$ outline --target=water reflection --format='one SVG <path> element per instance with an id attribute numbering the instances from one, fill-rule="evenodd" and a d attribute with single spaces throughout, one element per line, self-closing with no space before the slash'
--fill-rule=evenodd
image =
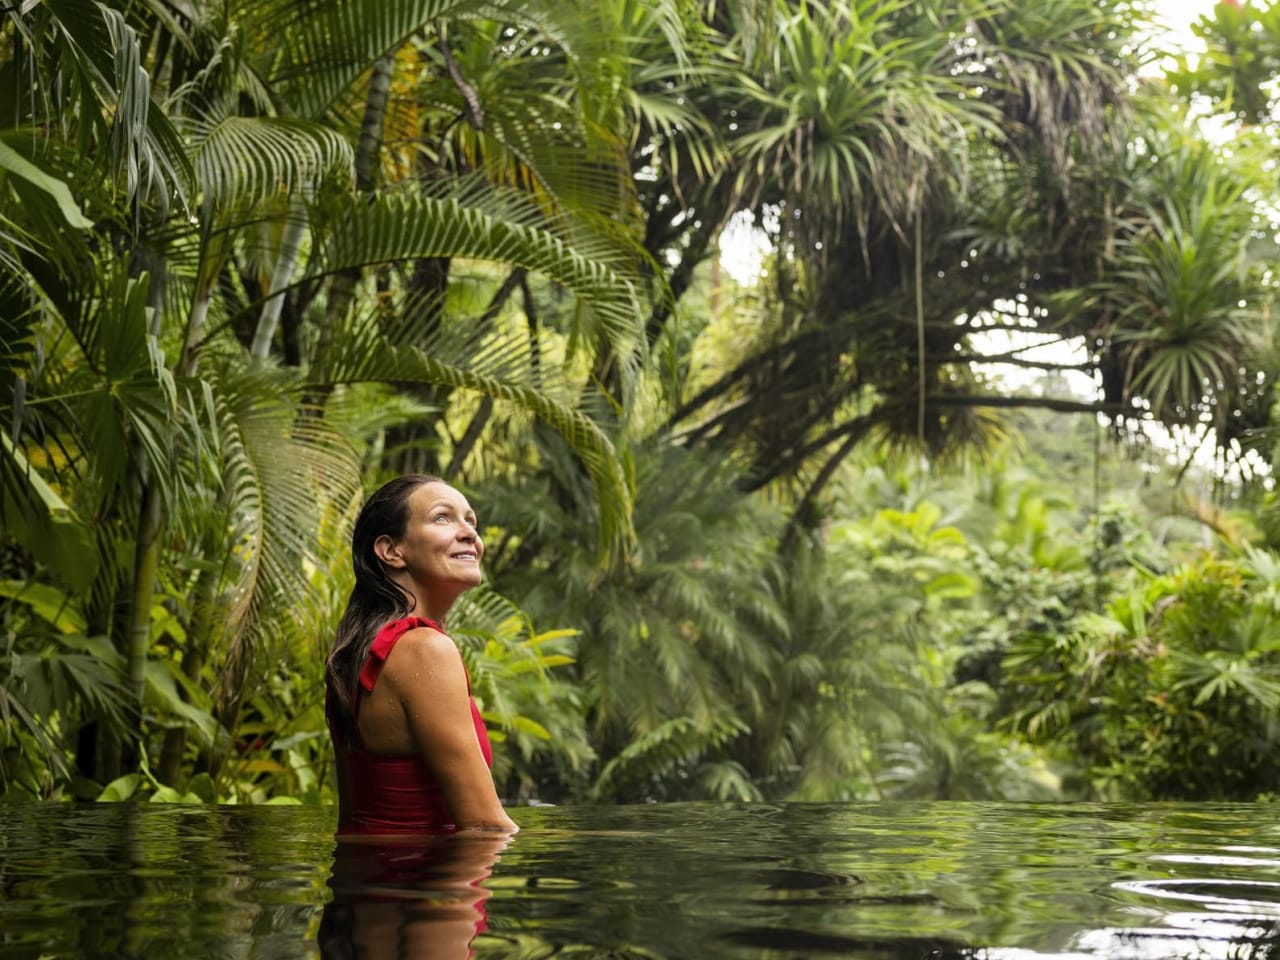
<path id="1" fill-rule="evenodd" d="M 472 955 L 472 943 L 487 927 L 486 902 L 492 894 L 484 884 L 509 840 L 506 836 L 471 834 L 384 838 L 338 837 L 329 884 L 333 897 L 323 910 L 317 940 L 322 960 L 401 960 L 464 960 Z"/>
<path id="2" fill-rule="evenodd" d="M 334 843 L 333 811 L 320 808 L 0 805 L 0 960 L 39 960 L 43 957 L 280 960 L 331 958 L 545 958 L 811 960 L 1132 960 L 1280 958 L 1280 825 L 1272 808 L 1260 805 L 1068 805 L 920 803 L 840 805 L 706 804 L 518 809 L 522 832 L 508 844 L 499 837 L 437 837 L 387 843 Z"/>

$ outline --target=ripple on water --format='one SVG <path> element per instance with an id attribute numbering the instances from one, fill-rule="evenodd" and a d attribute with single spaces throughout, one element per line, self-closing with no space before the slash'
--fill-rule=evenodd
<path id="1" fill-rule="evenodd" d="M 1280 919 L 1280 883 L 1258 880 L 1191 878 L 1166 878 L 1155 880 L 1124 881 L 1114 884 L 1116 889 L 1158 900 L 1189 901 L 1199 903 L 1216 911 L 1265 916 Z"/>

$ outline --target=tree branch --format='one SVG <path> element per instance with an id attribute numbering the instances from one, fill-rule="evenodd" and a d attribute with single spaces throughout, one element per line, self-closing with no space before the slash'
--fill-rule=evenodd
<path id="1" fill-rule="evenodd" d="M 703 389 L 695 397 L 678 407 L 670 416 L 662 429 L 669 431 L 679 422 L 717 397 L 727 392 L 738 382 L 774 361 L 782 354 L 788 351 L 813 350 L 825 347 L 831 331 L 825 330 L 810 330 L 790 340 L 771 345 L 741 361 L 737 367 L 723 375 L 714 383 Z"/>
<path id="2" fill-rule="evenodd" d="M 812 518 L 814 501 L 834 475 L 837 468 L 859 442 L 871 424 L 860 424 L 863 430 L 850 432 L 836 452 L 825 463 L 798 503 L 788 522 L 781 539 L 784 554 L 788 545 L 792 543 L 801 523 Z M 850 423 L 856 424 L 864 418 Z"/>
<path id="3" fill-rule="evenodd" d="M 885 404 L 872 411 L 833 427 L 814 439 L 797 448 L 787 458 L 777 458 L 769 470 L 744 481 L 741 488 L 746 492 L 751 492 L 794 470 L 807 459 L 841 438 L 852 437 L 860 439 L 876 424 L 891 418 L 896 408 L 891 404 Z M 1112 416 L 1123 416 L 1127 410 L 1123 405 L 1069 400 L 1048 397 L 951 395 L 934 395 L 925 397 L 929 407 L 960 407 L 1039 408 L 1071 413 L 1102 413 Z"/>
<path id="4" fill-rule="evenodd" d="M 436 29 L 440 48 L 449 76 L 464 100 L 467 120 L 474 129 L 483 131 L 485 124 L 483 108 L 478 95 L 473 87 L 466 81 L 447 41 L 443 23 L 437 20 Z"/>
<path id="5" fill-rule="evenodd" d="M 1090 413 L 1102 413 L 1113 416 L 1122 416 L 1131 411 L 1126 405 L 1110 403 L 1078 401 L 1048 397 L 981 395 L 943 395 L 930 395 L 928 402 L 939 406 L 966 407 L 1033 408 L 1040 408 L 1063 412 Z"/>
<path id="6" fill-rule="evenodd" d="M 817 438 L 801 446 L 787 459 L 778 458 L 771 469 L 762 474 L 755 475 L 740 485 L 745 492 L 752 492 L 761 488 L 773 480 L 792 471 L 806 459 L 842 437 L 851 436 L 859 440 L 877 423 L 887 419 L 891 408 L 887 406 L 883 406 L 869 413 L 862 415 L 831 429 Z"/>
<path id="7" fill-rule="evenodd" d="M 951 354 L 928 358 L 941 365 L 948 365 L 957 363 L 1006 364 L 1020 367 L 1047 370 L 1087 372 L 1096 369 L 1098 365 L 1091 361 L 1076 364 L 1044 361 L 1034 361 L 1017 356 L 1022 350 L 995 355 L 971 354 Z"/>
<path id="8" fill-rule="evenodd" d="M 460 472 L 467 458 L 478 441 L 493 412 L 494 402 L 490 395 L 486 394 L 481 397 L 478 408 L 462 437 L 455 446 L 450 462 L 443 471 L 443 480 L 452 481 Z"/>

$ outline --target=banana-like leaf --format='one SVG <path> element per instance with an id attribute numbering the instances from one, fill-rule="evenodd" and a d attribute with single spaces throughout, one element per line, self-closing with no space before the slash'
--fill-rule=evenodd
<path id="1" fill-rule="evenodd" d="M 21 449 L 14 444 L 6 431 L 0 431 L 0 517 L 6 530 L 23 546 L 75 588 L 82 589 L 93 579 L 97 567 L 86 530 L 60 496 L 31 465 Z"/>
<path id="2" fill-rule="evenodd" d="M 69 595 L 53 586 L 30 581 L 0 580 L 0 596 L 23 603 L 42 620 L 64 635 L 83 635 L 87 628 L 82 612 Z"/>
<path id="3" fill-rule="evenodd" d="M 175 676 L 178 671 L 177 665 L 169 661 L 148 660 L 145 666 L 145 702 L 148 707 L 179 717 L 198 733 L 204 745 L 213 745 L 218 734 L 219 727 L 216 719 L 207 711 L 183 699 L 179 692 Z"/>
<path id="4" fill-rule="evenodd" d="M 97 802 L 124 802 L 134 797 L 145 783 L 144 777 L 136 772 L 119 777 L 107 784 L 97 798 Z"/>

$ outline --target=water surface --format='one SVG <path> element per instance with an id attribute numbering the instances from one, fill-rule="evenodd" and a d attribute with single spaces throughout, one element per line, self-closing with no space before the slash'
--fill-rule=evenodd
<path id="1" fill-rule="evenodd" d="M 96 806 L 39 805 L 0 807 L 0 958 L 396 958 L 715 958 L 914 958 L 1260 958 L 1280 955 L 1280 828 L 1269 805 L 908 804 L 690 804 L 593 808 L 516 808 L 522 831 L 511 843 L 419 840 L 390 845 L 334 844 L 332 810 L 300 807 Z"/>

